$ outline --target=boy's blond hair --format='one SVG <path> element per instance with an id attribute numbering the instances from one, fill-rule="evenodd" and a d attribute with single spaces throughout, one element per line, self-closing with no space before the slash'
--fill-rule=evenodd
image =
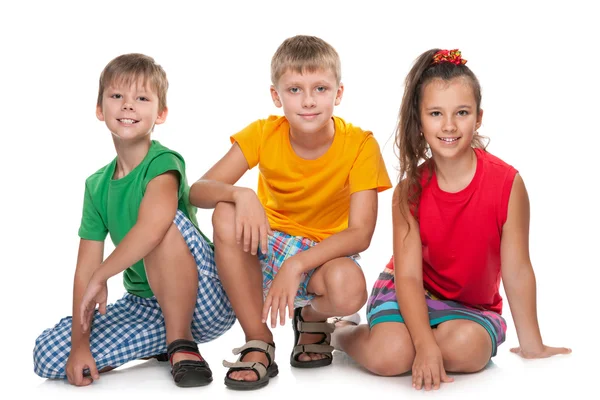
<path id="1" fill-rule="evenodd" d="M 298 73 L 310 72 L 314 72 L 321 69 L 329 69 L 333 71 L 338 85 L 341 83 L 341 64 L 339 56 L 335 49 L 322 39 L 312 36 L 299 35 L 286 39 L 279 47 L 272 58 L 271 65 L 271 76 L 272 84 L 276 86 L 280 78 L 288 69 Z"/>
<path id="2" fill-rule="evenodd" d="M 155 91 L 159 99 L 159 112 L 161 112 L 167 107 L 166 98 L 168 87 L 168 81 L 164 69 L 151 57 L 137 53 L 132 53 L 119 56 L 108 63 L 100 75 L 97 105 L 101 108 L 103 94 L 105 89 L 112 84 L 120 85 L 123 84 L 127 86 L 137 83 L 138 79 L 143 79 L 143 86 L 149 85 L 152 90 Z"/>

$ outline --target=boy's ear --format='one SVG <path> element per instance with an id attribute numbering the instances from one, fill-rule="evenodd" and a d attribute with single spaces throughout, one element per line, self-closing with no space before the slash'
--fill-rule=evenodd
<path id="1" fill-rule="evenodd" d="M 344 88 L 343 83 L 340 83 L 340 84 L 337 90 L 336 95 L 335 102 L 335 106 L 339 105 L 341 102 L 343 94 Z"/>
<path id="2" fill-rule="evenodd" d="M 477 130 L 481 127 L 482 123 L 483 111 L 481 108 L 480 110 L 477 117 L 476 126 L 476 130 Z"/>
<path id="3" fill-rule="evenodd" d="M 155 123 L 156 124 L 161 124 L 165 122 L 168 114 L 168 109 L 166 106 L 158 115 L 156 120 Z"/>
<path id="4" fill-rule="evenodd" d="M 278 108 L 282 107 L 282 103 L 280 99 L 279 95 L 274 85 L 271 85 L 270 90 L 271 95 L 274 105 Z"/>
<path id="5" fill-rule="evenodd" d="M 104 121 L 104 118 L 102 108 L 100 105 L 97 105 L 96 110 L 96 114 L 97 118 L 101 121 Z"/>

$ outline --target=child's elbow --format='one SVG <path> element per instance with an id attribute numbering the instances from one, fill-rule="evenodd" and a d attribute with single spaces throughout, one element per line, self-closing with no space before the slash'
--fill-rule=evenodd
<path id="1" fill-rule="evenodd" d="M 370 245 L 372 237 L 372 233 L 370 232 L 364 232 L 359 236 L 360 238 L 358 244 L 359 249 L 358 252 L 362 252 L 368 249 Z"/>

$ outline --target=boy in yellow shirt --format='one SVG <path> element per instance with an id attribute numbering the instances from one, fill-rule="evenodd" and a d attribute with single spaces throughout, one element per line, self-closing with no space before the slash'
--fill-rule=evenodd
<path id="1" fill-rule="evenodd" d="M 290 357 L 291 366 L 303 368 L 331 365 L 333 348 L 329 344 L 333 325 L 326 322 L 328 317 L 354 314 L 364 305 L 367 297 L 365 278 L 355 256 L 368 248 L 376 224 L 378 192 L 389 189 L 391 184 L 376 140 L 371 132 L 362 130 L 333 115 L 334 107 L 340 104 L 343 92 L 339 57 L 335 49 L 321 39 L 309 36 L 295 36 L 284 41 L 273 57 L 271 67 L 271 95 L 275 105 L 283 109 L 284 116 L 257 120 L 231 137 L 232 147 L 190 190 L 190 202 L 199 208 L 214 208 L 213 221 L 216 265 L 221 280 L 246 337 L 247 343 L 233 352 L 241 355 L 236 363 L 223 362 L 229 369 L 224 383 L 231 388 L 243 390 L 264 387 L 278 372 L 274 357 L 273 336 L 266 323 L 284 325 L 286 313 L 292 318 L 296 344 Z M 258 191 L 234 186 L 244 173 L 258 165 L 259 170 Z"/>

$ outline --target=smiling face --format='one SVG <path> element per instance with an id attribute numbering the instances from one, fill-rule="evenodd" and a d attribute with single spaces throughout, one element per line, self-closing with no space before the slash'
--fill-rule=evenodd
<path id="1" fill-rule="evenodd" d="M 122 140 L 136 140 L 147 136 L 152 132 L 154 125 L 164 123 L 168 112 L 166 107 L 159 112 L 159 99 L 155 91 L 148 85 L 144 85 L 144 79 L 131 82 L 113 83 L 105 88 L 102 98 L 102 104 L 97 107 L 96 114 L 99 120 L 104 121 L 112 134 Z"/>
<path id="2" fill-rule="evenodd" d="M 466 154 L 471 147 L 471 143 L 474 133 L 481 125 L 483 110 L 478 110 L 472 86 L 468 78 L 464 77 L 460 77 L 447 81 L 435 78 L 423 87 L 420 108 L 421 131 L 431 150 L 434 158 L 445 158 L 454 159 Z"/>
<path id="3" fill-rule="evenodd" d="M 312 72 L 299 73 L 288 69 L 279 79 L 276 86 L 271 86 L 271 93 L 274 104 L 278 107 L 282 107 L 285 116 L 289 122 L 292 133 L 305 134 L 320 132 L 329 132 L 329 129 L 333 129 L 332 117 L 335 106 L 340 104 L 343 92 L 343 84 L 338 86 L 335 74 L 330 70 L 319 70 Z"/>

